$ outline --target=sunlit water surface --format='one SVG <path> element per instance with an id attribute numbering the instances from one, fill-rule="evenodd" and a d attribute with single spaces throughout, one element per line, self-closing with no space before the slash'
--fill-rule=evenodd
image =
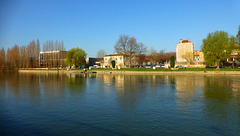
<path id="1" fill-rule="evenodd" d="M 8 74 L 0 73 L 0 135 L 94 135 L 124 135 L 128 136 L 153 135 L 227 135 L 240 135 L 240 76 L 215 76 L 167 75 L 115 75 L 109 74 L 99 75 L 67 74 L 39 73 L 10 73 Z"/>

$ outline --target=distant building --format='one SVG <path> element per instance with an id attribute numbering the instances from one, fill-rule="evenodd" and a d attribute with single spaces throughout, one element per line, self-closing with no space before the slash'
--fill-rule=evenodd
<path id="1" fill-rule="evenodd" d="M 189 40 L 183 40 L 181 38 L 179 43 L 177 43 L 176 50 L 176 65 L 183 65 L 189 67 L 189 66 L 192 67 L 205 67 L 204 54 L 202 51 L 195 50 L 194 52 L 194 46 L 192 42 L 188 39 Z M 186 55 L 188 53 L 192 54 L 192 61 L 190 65 L 188 65 L 187 60 L 183 58 L 183 55 Z"/>
<path id="2" fill-rule="evenodd" d="M 103 67 L 103 58 L 92 58 L 88 57 L 90 58 L 86 58 L 86 63 L 88 66 L 92 66 L 97 65 L 101 67 Z"/>
<path id="3" fill-rule="evenodd" d="M 186 54 L 188 52 L 192 52 L 192 54 L 194 50 L 193 43 L 189 40 L 191 39 L 185 40 L 180 39 L 180 41 L 181 42 L 177 43 L 176 50 L 176 62 L 179 63 L 185 63 L 187 62 L 182 56 Z"/>
<path id="4" fill-rule="evenodd" d="M 65 64 L 67 51 L 63 51 L 57 50 L 59 51 L 46 51 L 40 52 L 40 67 L 56 68 L 61 68 L 65 67 Z"/>
<path id="5" fill-rule="evenodd" d="M 123 52 L 124 53 L 120 53 L 116 52 L 116 53 L 104 56 L 104 67 L 112 67 L 111 61 L 113 61 L 114 59 L 116 67 L 127 67 L 129 64 L 129 56 L 128 54 Z M 136 61 L 137 55 L 135 54 L 132 55 L 131 64 L 132 66 L 136 65 Z"/>
<path id="6" fill-rule="evenodd" d="M 102 69 L 104 66 L 104 58 L 96 58 L 95 60 L 95 64 L 100 66 Z"/>
<path id="7" fill-rule="evenodd" d="M 126 64 L 125 65 L 126 57 L 124 54 L 125 53 L 117 53 L 119 52 L 109 55 L 104 56 L 104 67 L 112 67 L 111 61 L 113 61 L 114 59 L 116 66 L 124 67 Z"/>
<path id="8" fill-rule="evenodd" d="M 92 58 L 88 57 L 87 59 L 86 57 L 86 63 L 88 66 L 92 66 L 95 65 L 95 59 L 97 58 Z"/>
<path id="9" fill-rule="evenodd" d="M 235 47 L 236 48 L 232 50 L 230 55 L 228 59 L 227 57 L 227 60 L 228 66 L 229 64 L 233 66 L 231 67 L 238 67 L 240 64 L 240 45 L 236 45 Z"/>
<path id="10" fill-rule="evenodd" d="M 205 65 L 204 57 L 204 53 L 201 51 L 195 50 L 194 55 L 194 60 L 196 65 Z"/>

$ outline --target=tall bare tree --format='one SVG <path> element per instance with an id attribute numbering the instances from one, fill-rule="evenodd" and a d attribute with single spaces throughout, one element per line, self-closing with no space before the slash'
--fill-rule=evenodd
<path id="1" fill-rule="evenodd" d="M 29 68 L 38 67 L 39 65 L 39 58 L 40 44 L 38 38 L 36 44 L 35 40 L 31 41 L 27 46 L 23 46 L 19 47 L 18 45 L 13 46 L 15 47 L 9 48 L 8 48 L 6 56 L 6 64 L 7 64 L 9 68 Z"/>
<path id="2" fill-rule="evenodd" d="M 27 62 L 28 60 L 27 55 L 26 48 L 27 47 L 24 46 L 20 47 L 21 63 L 21 68 L 27 68 Z"/>
<path id="3" fill-rule="evenodd" d="M 139 65 L 142 65 L 145 61 L 146 63 L 146 59 L 147 59 L 145 54 L 140 54 L 138 57 L 137 61 Z"/>
<path id="4" fill-rule="evenodd" d="M 42 61 L 43 65 L 45 65 L 45 66 L 50 68 L 55 67 L 63 67 L 65 63 L 64 64 L 64 60 L 63 58 L 65 57 L 63 52 L 61 52 L 65 50 L 63 42 L 55 41 L 55 43 L 52 42 L 54 41 L 49 41 L 51 40 L 47 41 L 43 43 L 43 47 L 42 48 L 43 52 L 48 52 L 48 53 L 41 54 L 43 55 L 41 56 L 43 60 Z M 49 52 L 50 51 L 59 51 L 57 52 Z"/>
<path id="5" fill-rule="evenodd" d="M 97 56 L 95 57 L 99 58 L 103 58 L 106 54 L 106 53 L 104 49 L 100 49 L 99 51 L 98 49 Z"/>
<path id="6" fill-rule="evenodd" d="M 140 48 L 139 44 L 137 42 L 136 38 L 128 36 L 129 35 L 120 35 L 119 39 L 114 47 L 116 52 L 121 52 L 125 54 L 127 56 L 128 62 L 129 67 L 131 67 L 132 62 L 133 58 L 136 58 L 137 53 L 141 52 L 140 50 L 144 48 Z"/>
<path id="7" fill-rule="evenodd" d="M 152 46 L 151 48 L 148 52 L 149 55 L 147 56 L 148 60 L 151 64 L 155 64 L 157 62 L 158 56 L 157 52 Z"/>
<path id="8" fill-rule="evenodd" d="M 38 38 L 37 40 L 36 50 L 35 53 L 36 61 L 35 66 L 39 67 L 39 62 L 40 62 L 39 58 L 40 52 L 40 42 Z"/>
<path id="9" fill-rule="evenodd" d="M 139 44 L 139 48 L 138 52 L 139 56 L 141 54 L 146 54 L 147 50 L 147 48 L 141 41 Z"/>
<path id="10" fill-rule="evenodd" d="M 12 48 L 8 48 L 7 55 L 7 61 L 8 65 L 12 68 L 19 68 L 20 66 L 20 58 L 19 49 L 18 45 L 16 45 L 11 49 Z"/>
<path id="11" fill-rule="evenodd" d="M 155 47 L 151 47 L 149 51 L 148 49 L 148 55 L 154 54 L 157 53 L 157 50 L 153 48 Z"/>
<path id="12" fill-rule="evenodd" d="M 4 68 L 5 66 L 5 50 L 2 46 L 2 49 L 0 51 L 0 69 Z"/>

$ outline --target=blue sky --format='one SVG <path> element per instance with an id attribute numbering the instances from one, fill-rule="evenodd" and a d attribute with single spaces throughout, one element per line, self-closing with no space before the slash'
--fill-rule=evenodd
<path id="1" fill-rule="evenodd" d="M 51 0 L 0 0 L 0 47 L 10 48 L 15 44 L 22 45 L 26 45 L 31 41 L 38 38 L 41 45 L 47 40 L 63 40 L 66 50 L 77 47 L 84 49 L 87 53 L 89 57 L 95 57 L 98 50 L 103 49 L 109 54 L 113 53 L 115 44 L 121 34 L 126 34 L 130 36 L 134 36 L 138 42 L 144 43 L 149 49 L 152 47 L 158 51 L 162 49 L 166 51 L 175 51 L 176 45 L 180 39 L 190 39 L 194 44 L 194 48 L 199 50 L 202 43 L 202 39 L 206 38 L 207 34 L 219 30 L 227 31 L 231 35 L 236 35 L 240 24 L 240 13 L 239 9 L 240 5 L 240 0 L 187 0 L 135 0 L 79 0 L 75 1 Z"/>

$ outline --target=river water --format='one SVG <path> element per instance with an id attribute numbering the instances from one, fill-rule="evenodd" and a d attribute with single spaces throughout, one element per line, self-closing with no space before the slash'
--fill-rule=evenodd
<path id="1" fill-rule="evenodd" d="M 191 75 L 131 75 L 95 74 L 77 74 L 71 73 L 65 74 L 43 73 L 0 73 L 0 135 L 94 135 L 128 136 L 151 135 L 226 135 L 240 135 L 240 76 L 209 76 L 199 75 L 195 76 Z"/>

